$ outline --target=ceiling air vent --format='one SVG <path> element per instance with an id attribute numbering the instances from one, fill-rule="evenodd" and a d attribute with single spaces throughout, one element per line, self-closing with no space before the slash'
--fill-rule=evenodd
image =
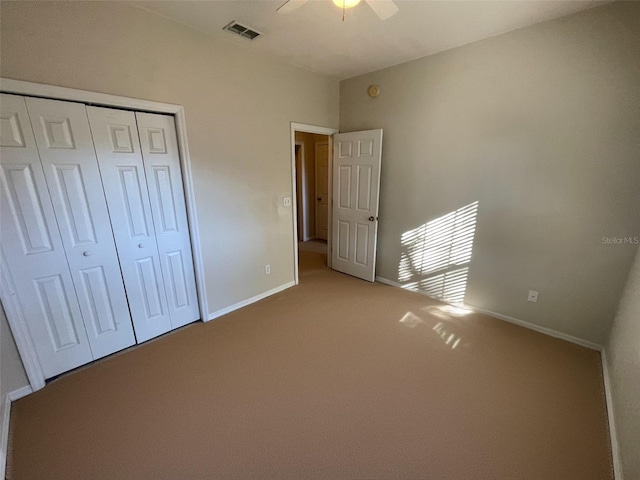
<path id="1" fill-rule="evenodd" d="M 229 31 L 233 33 L 241 36 L 250 40 L 252 40 L 263 34 L 254 29 L 241 24 L 235 21 L 231 22 L 222 29 Z"/>

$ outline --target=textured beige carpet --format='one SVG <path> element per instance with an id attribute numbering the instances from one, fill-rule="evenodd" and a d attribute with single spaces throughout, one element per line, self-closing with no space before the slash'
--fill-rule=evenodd
<path id="1" fill-rule="evenodd" d="M 583 480 L 612 478 L 606 414 L 599 353 L 479 314 L 457 317 L 441 310 L 442 305 L 419 295 L 383 285 L 364 282 L 326 269 L 321 254 L 301 252 L 301 285 L 208 323 L 193 325 L 60 378 L 38 392 L 13 404 L 11 479 L 452 479 Z"/>
<path id="2" fill-rule="evenodd" d="M 326 256 L 327 250 L 327 241 L 314 239 L 312 240 L 303 242 L 299 242 L 298 245 L 299 251 L 311 252 L 325 254 Z"/>

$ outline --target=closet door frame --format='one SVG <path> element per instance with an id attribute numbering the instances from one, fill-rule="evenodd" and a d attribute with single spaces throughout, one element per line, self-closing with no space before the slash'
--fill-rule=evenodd
<path id="1" fill-rule="evenodd" d="M 16 80 L 0 77 L 0 92 L 4 93 L 78 102 L 98 106 L 122 108 L 130 110 L 174 115 L 180 161 L 193 259 L 199 308 L 201 320 L 207 322 L 209 318 L 203 261 L 196 209 L 190 158 L 189 154 L 184 109 L 181 105 L 163 103 L 49 85 Z M 28 334 L 24 318 L 15 300 L 15 289 L 10 281 L 1 281 L 0 286 L 0 297 L 33 392 L 45 387 L 45 377 L 37 358 L 34 346 Z M 11 279 L 4 262 L 0 262 L 0 276 L 5 280 Z"/>

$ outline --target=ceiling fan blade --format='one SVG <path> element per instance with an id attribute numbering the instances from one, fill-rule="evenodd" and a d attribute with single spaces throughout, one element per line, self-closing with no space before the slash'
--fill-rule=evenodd
<path id="1" fill-rule="evenodd" d="M 393 0 L 366 0 L 369 6 L 371 7 L 381 20 L 385 20 L 389 18 L 398 12 L 398 8 L 395 4 Z"/>
<path id="2" fill-rule="evenodd" d="M 308 1 L 309 0 L 289 0 L 286 2 L 276 10 L 277 12 L 281 14 L 285 14 L 290 12 L 298 8 Z"/>

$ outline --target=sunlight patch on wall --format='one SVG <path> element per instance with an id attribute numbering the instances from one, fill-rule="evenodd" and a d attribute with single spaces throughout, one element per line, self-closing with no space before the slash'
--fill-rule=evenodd
<path id="1" fill-rule="evenodd" d="M 398 278 L 405 288 L 424 293 L 429 296 L 455 304 L 463 304 L 465 296 L 468 274 L 468 265 L 471 260 L 478 210 L 478 201 L 476 201 L 406 232 L 400 237 L 403 248 L 399 265 Z"/>

